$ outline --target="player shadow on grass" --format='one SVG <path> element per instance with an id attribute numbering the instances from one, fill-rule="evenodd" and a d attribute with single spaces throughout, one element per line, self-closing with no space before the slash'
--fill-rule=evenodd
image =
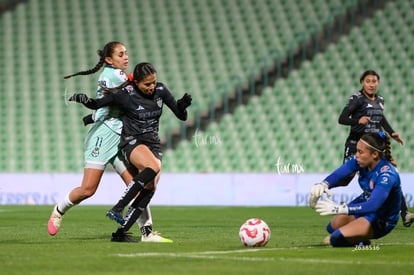
<path id="1" fill-rule="evenodd" d="M 66 239 L 73 240 L 102 240 L 109 241 L 111 239 L 111 235 L 105 234 L 101 234 L 103 235 L 96 235 L 80 236 L 76 236 L 70 237 L 68 235 Z"/>

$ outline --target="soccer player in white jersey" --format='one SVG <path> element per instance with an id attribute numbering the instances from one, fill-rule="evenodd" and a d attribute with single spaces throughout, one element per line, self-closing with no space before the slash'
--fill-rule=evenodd
<path id="1" fill-rule="evenodd" d="M 116 171 L 127 185 L 132 181 L 133 177 L 137 172 L 126 166 L 118 149 L 118 146 L 123 125 L 119 114 L 119 110 L 113 107 L 104 107 L 97 110 L 93 113 L 92 117 L 88 116 L 83 119 L 85 124 L 93 123 L 85 139 L 84 152 L 84 158 L 85 162 L 83 179 L 81 185 L 72 190 L 61 200 L 54 207 L 48 223 L 48 233 L 53 236 L 57 234 L 60 228 L 63 216 L 70 208 L 95 194 L 106 166 L 109 162 L 114 167 Z M 99 77 L 96 97 L 101 98 L 105 96 L 101 87 L 116 87 L 128 80 L 125 71 L 128 66 L 128 54 L 125 46 L 121 42 L 113 41 L 105 45 L 103 50 L 97 50 L 100 58 L 95 67 L 89 70 L 79 72 L 65 77 L 65 79 L 78 75 L 87 75 L 95 73 L 104 67 Z M 172 242 L 171 240 L 162 237 L 152 229 L 152 216 L 148 205 L 137 221 L 141 231 L 142 236 L 141 241 L 146 242 Z"/>

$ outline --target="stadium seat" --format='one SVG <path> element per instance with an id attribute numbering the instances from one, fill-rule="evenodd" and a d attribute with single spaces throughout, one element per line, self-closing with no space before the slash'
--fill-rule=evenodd
<path id="1" fill-rule="evenodd" d="M 337 15 L 343 14 L 347 8 L 355 6 L 358 1 L 298 1 L 278 0 L 250 1 L 246 0 L 212 1 L 179 0 L 180 5 L 171 0 L 130 2 L 126 5 L 119 5 L 113 1 L 46 0 L 42 1 L 30 1 L 2 14 L 0 18 L 1 47 L 5 50 L 0 59 L 4 63 L 12 59 L 12 65 L 0 75 L 0 89 L 7 92 L 0 103 L 1 115 L 14 118 L 0 121 L 11 135 L 10 139 L 2 135 L 1 147 L 16 150 L 15 156 L 6 150 L 13 159 L 0 164 L 0 172 L 66 172 L 81 171 L 83 140 L 87 130 L 81 123 L 81 118 L 89 112 L 80 106 L 66 104 L 64 91 L 95 93 L 98 74 L 64 81 L 61 76 L 94 66 L 98 58 L 95 52 L 111 39 L 126 43 L 130 56 L 130 71 L 136 63 L 144 60 L 152 62 L 158 70 L 159 80 L 166 83 L 176 98 L 189 91 L 193 96 L 193 105 L 189 111 L 190 115 L 205 111 L 237 86 L 246 84 L 250 77 L 268 64 L 269 54 L 276 49 L 283 58 L 294 45 L 298 45 Z M 381 68 L 381 91 L 385 93 L 388 112 L 395 128 L 403 129 L 405 137 L 412 135 L 409 101 L 401 97 L 402 91 L 409 92 L 401 84 L 410 82 L 413 54 L 412 1 L 395 0 L 349 34 L 294 72 L 285 80 L 280 80 L 233 114 L 225 116 L 217 125 L 210 126 L 202 133 L 208 136 L 220 135 L 224 143 L 222 147 L 195 148 L 193 140 L 179 144 L 175 151 L 167 150 L 166 155 L 173 163 L 165 165 L 167 171 L 251 171 L 272 172 L 275 154 L 289 161 L 303 161 L 308 172 L 318 172 L 332 166 L 342 149 L 347 130 L 337 124 L 332 114 L 337 114 L 350 94 L 358 88 L 359 73 L 367 67 Z M 182 124 L 168 111 L 164 111 L 160 127 L 160 134 L 164 139 L 168 129 L 177 129 Z M 413 164 L 409 154 L 411 148 L 396 151 L 407 166 Z M 29 136 L 22 148 L 10 140 L 21 141 L 17 133 L 23 128 Z M 328 141 L 330 145 L 328 153 L 318 160 L 321 141 Z M 164 13 L 162 21 L 151 17 L 135 16 L 145 9 L 149 14 Z M 376 33 L 369 39 L 365 39 L 364 33 Z M 393 72 L 386 71 L 391 65 Z M 186 160 L 180 158 L 184 153 Z"/>

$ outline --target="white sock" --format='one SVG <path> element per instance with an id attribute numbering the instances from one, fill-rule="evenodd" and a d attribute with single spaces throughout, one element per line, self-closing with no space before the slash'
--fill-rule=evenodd
<path id="1" fill-rule="evenodd" d="M 137 220 L 137 223 L 139 227 L 140 228 L 144 226 L 152 225 L 152 217 L 151 212 L 148 204 L 147 206 Z"/>
<path id="2" fill-rule="evenodd" d="M 69 209 L 75 205 L 75 204 L 70 201 L 69 196 L 70 193 L 68 193 L 65 198 L 61 201 L 57 203 L 57 205 L 58 211 L 62 213 L 63 214 L 69 210 Z"/>

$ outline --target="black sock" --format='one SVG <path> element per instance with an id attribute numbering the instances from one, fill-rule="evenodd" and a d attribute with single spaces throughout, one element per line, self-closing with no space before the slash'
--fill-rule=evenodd
<path id="1" fill-rule="evenodd" d="M 152 230 L 152 225 L 146 225 L 148 226 L 144 226 L 140 228 L 140 229 L 142 236 L 146 237 L 147 236 L 150 234 L 151 234 Z"/>
<path id="2" fill-rule="evenodd" d="M 131 205 L 128 210 L 127 214 L 125 218 L 125 222 L 120 226 L 126 231 L 128 231 L 136 221 L 141 214 L 149 203 L 154 194 L 151 190 L 145 189 L 140 192 L 140 193 Z"/>
<path id="3" fill-rule="evenodd" d="M 156 177 L 156 172 L 150 168 L 145 168 L 143 171 L 133 178 L 133 180 L 128 186 L 124 194 L 118 202 L 113 208 L 117 209 L 118 210 L 123 210 L 136 196 L 144 187 L 147 184 Z"/>

